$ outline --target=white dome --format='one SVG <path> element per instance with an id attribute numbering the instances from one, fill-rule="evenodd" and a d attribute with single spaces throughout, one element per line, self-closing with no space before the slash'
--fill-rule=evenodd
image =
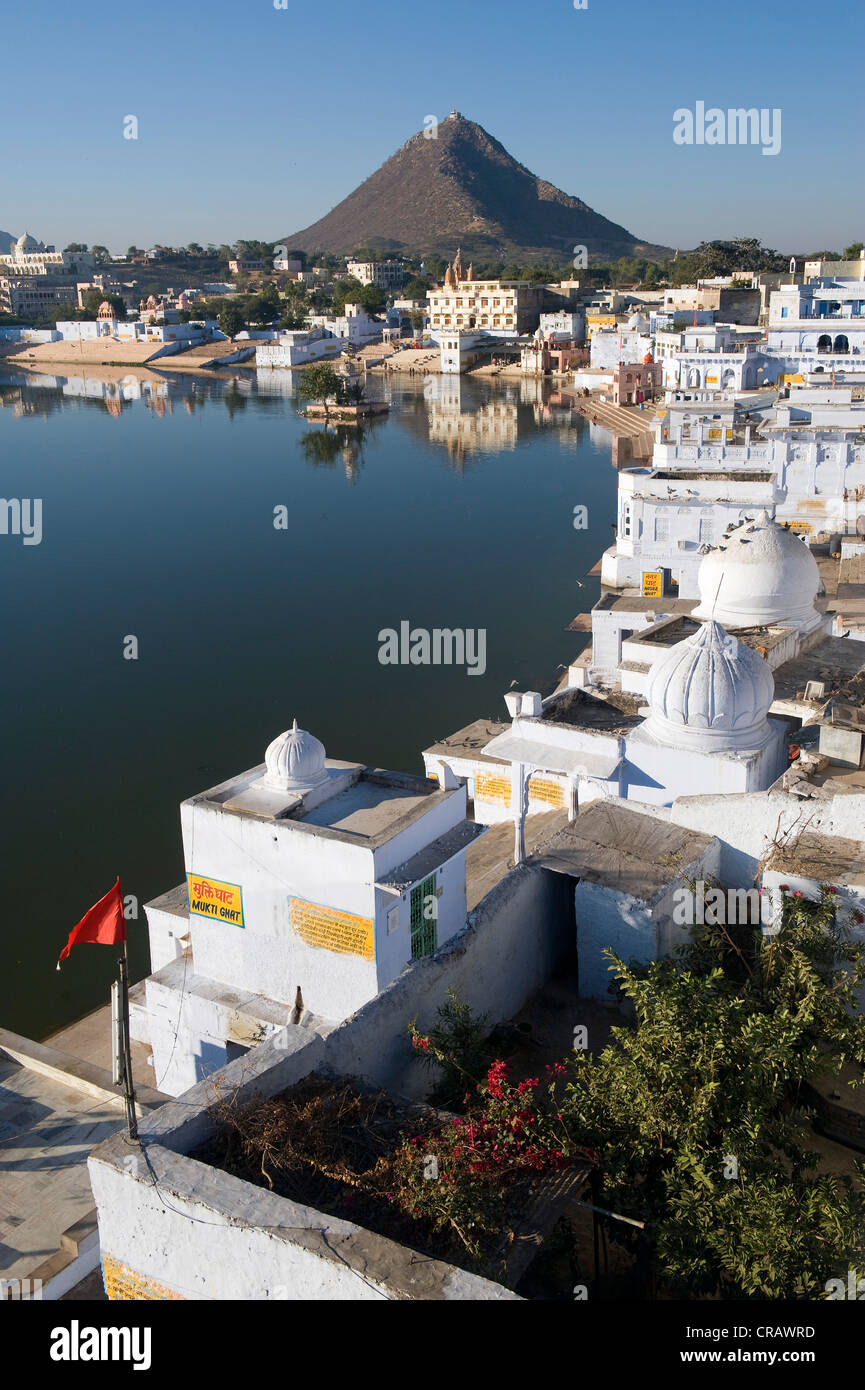
<path id="1" fill-rule="evenodd" d="M 677 747 L 712 752 L 758 748 L 768 740 L 771 730 L 766 717 L 774 696 L 774 678 L 767 662 L 755 651 L 727 633 L 718 622 L 709 620 L 698 631 L 666 652 L 651 669 L 647 693 L 650 715 L 644 728 L 660 741 Z"/>
<path id="2" fill-rule="evenodd" d="M 701 563 L 698 574 L 700 604 L 691 615 L 698 619 L 713 617 L 716 621 L 731 629 L 783 624 L 794 625 L 804 632 L 812 630 L 821 620 L 814 607 L 814 599 L 820 588 L 820 579 L 816 561 L 805 543 L 761 511 L 752 522 L 744 522 L 734 528 L 717 547 L 708 552 Z"/>
<path id="3" fill-rule="evenodd" d="M 16 243 L 16 248 L 17 252 L 22 253 L 33 252 L 39 250 L 39 243 L 25 231 L 18 239 Z"/>
<path id="4" fill-rule="evenodd" d="M 642 334 L 648 330 L 650 326 L 649 320 L 637 310 L 628 320 L 626 328 L 630 331 L 634 331 Z"/>
<path id="5" fill-rule="evenodd" d="M 282 733 L 269 745 L 265 753 L 266 773 L 264 781 L 267 786 L 284 790 L 306 790 L 321 784 L 326 778 L 326 753 L 323 744 L 308 732 L 298 728 L 295 718 L 291 729 Z"/>

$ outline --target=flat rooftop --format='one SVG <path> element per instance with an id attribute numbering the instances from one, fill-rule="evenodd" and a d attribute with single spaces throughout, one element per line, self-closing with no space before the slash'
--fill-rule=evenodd
<path id="1" fill-rule="evenodd" d="M 300 809 L 289 816 L 290 822 L 326 828 L 370 842 L 377 842 L 389 837 L 428 808 L 430 798 L 443 795 L 432 782 L 419 778 L 396 779 L 396 775 L 365 775 L 343 791 L 308 811 Z"/>
<path id="2" fill-rule="evenodd" d="M 482 748 L 494 738 L 510 729 L 510 723 L 485 719 L 478 719 L 444 739 L 436 742 L 423 751 L 429 756 L 458 757 L 501 765 L 502 760 L 485 755 Z"/>
<path id="3" fill-rule="evenodd" d="M 548 869 L 599 884 L 647 902 L 653 901 L 666 886 L 703 855 L 712 843 L 712 837 L 685 828 L 670 821 L 640 812 L 614 801 L 599 801 L 591 804 L 572 821 L 556 831 L 540 845 L 531 858 L 532 862 Z"/>
<path id="4" fill-rule="evenodd" d="M 211 806 L 231 815 L 249 816 L 272 821 L 275 827 L 288 827 L 301 832 L 316 832 L 336 838 L 366 842 L 369 848 L 379 847 L 453 792 L 441 790 L 435 781 L 426 778 L 327 758 L 326 772 L 330 787 L 326 783 L 306 791 L 270 789 L 263 783 L 266 766 L 261 765 L 187 800 L 186 804 Z"/>
<path id="5" fill-rule="evenodd" d="M 846 691 L 847 702 L 859 706 L 865 699 L 865 680 L 856 679 L 865 666 L 865 643 L 847 638 L 828 637 L 816 646 L 779 666 L 774 672 L 775 684 L 774 701 L 805 701 L 805 689 L 808 681 L 822 682 L 826 688 L 824 697 L 806 702 L 816 711 L 824 705 L 830 696 Z"/>
<path id="6" fill-rule="evenodd" d="M 789 847 L 777 846 L 766 864 L 766 868 L 796 876 L 816 879 L 819 881 L 860 886 L 865 884 L 865 844 L 859 841 L 804 830 Z"/>
<path id="7" fill-rule="evenodd" d="M 698 598 L 687 599 L 669 595 L 658 598 L 646 598 L 635 588 L 622 590 L 605 590 L 594 607 L 594 611 L 619 611 L 649 613 L 659 611 L 672 614 L 688 614 L 700 603 Z"/>
<path id="8" fill-rule="evenodd" d="M 638 712 L 645 702 L 622 692 L 610 691 L 604 697 L 576 688 L 564 689 L 544 706 L 541 718 L 542 723 L 568 725 L 585 729 L 592 729 L 609 734 L 622 733 L 643 722 Z"/>

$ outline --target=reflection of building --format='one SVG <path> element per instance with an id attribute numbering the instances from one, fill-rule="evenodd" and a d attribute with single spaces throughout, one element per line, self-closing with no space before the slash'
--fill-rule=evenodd
<path id="1" fill-rule="evenodd" d="M 475 410 L 468 411 L 462 408 L 459 378 L 443 377 L 428 385 L 436 389 L 425 389 L 430 442 L 445 445 L 451 458 L 461 459 L 472 454 L 515 449 L 518 435 L 518 408 L 516 402 L 503 397 L 492 397 Z"/>

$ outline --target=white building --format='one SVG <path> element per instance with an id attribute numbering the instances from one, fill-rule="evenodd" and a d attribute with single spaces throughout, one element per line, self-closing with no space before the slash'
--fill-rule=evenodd
<path id="1" fill-rule="evenodd" d="M 379 341 L 384 325 L 382 321 L 369 315 L 360 305 L 346 302 L 344 315 L 314 314 L 308 316 L 307 321 L 311 326 L 321 328 L 328 334 L 354 345 L 359 345 Z"/>
<path id="2" fill-rule="evenodd" d="M 263 764 L 185 801 L 181 807 L 186 883 L 147 905 L 153 974 L 145 981 L 146 1009 L 136 1008 L 134 1032 L 150 1043 L 160 1089 L 175 1095 L 256 1042 L 294 1021 L 339 1022 L 381 992 L 410 961 L 431 953 L 466 924 L 465 848 L 483 831 L 465 819 L 466 793 L 451 777 L 436 787 L 426 779 L 385 772 L 327 758 L 320 742 L 295 725 L 269 744 Z"/>
<path id="3" fill-rule="evenodd" d="M 278 343 L 262 345 L 256 348 L 255 361 L 258 367 L 285 367 L 300 366 L 323 359 L 339 359 L 344 346 L 343 339 L 320 327 L 307 330 L 285 330 L 280 333 Z"/>
<path id="4" fill-rule="evenodd" d="M 375 261 L 365 261 L 349 260 L 346 267 L 347 273 L 355 278 L 363 285 L 373 284 L 384 290 L 395 290 L 401 288 L 405 277 L 404 263 L 397 260 Z"/>
<path id="5" fill-rule="evenodd" d="M 771 294 L 769 304 L 768 348 L 780 354 L 803 352 L 834 355 L 861 354 L 865 349 L 865 281 L 817 281 L 802 285 L 786 285 Z"/>

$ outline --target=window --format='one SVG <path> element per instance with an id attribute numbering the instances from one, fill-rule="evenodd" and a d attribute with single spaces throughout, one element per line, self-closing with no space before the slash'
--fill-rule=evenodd
<path id="1" fill-rule="evenodd" d="M 437 947 L 437 901 L 435 876 L 433 874 L 411 889 L 411 959 L 418 959 L 433 953 Z"/>
<path id="2" fill-rule="evenodd" d="M 387 918 L 387 932 L 389 935 L 399 929 L 399 918 L 400 914 L 399 903 L 388 909 Z"/>
<path id="3" fill-rule="evenodd" d="M 654 530 L 655 541 L 667 541 L 669 538 L 669 517 L 659 515 L 655 517 Z"/>

